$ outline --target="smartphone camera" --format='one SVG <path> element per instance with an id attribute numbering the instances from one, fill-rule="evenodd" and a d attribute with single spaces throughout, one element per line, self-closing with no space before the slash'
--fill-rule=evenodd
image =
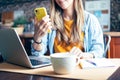
<path id="1" fill-rule="evenodd" d="M 34 11 L 37 13 L 37 10 Z"/>

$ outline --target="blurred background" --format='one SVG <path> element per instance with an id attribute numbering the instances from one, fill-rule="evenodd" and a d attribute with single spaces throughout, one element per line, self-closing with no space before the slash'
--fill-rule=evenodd
<path id="1" fill-rule="evenodd" d="M 46 7 L 48 12 L 49 12 L 50 3 L 49 0 L 0 0 L 0 24 L 4 24 L 6 26 L 10 26 L 15 27 L 20 25 L 18 24 L 24 24 L 24 27 L 26 27 L 25 23 L 26 25 L 27 23 L 29 27 L 31 25 L 29 25 L 31 21 L 34 16 L 34 8 L 38 7 L 42 7 L 42 6 Z M 104 31 L 120 31 L 120 7 L 119 9 L 120 5 L 120 0 L 82 0 L 85 1 L 85 8 L 88 12 L 89 11 L 97 16 L 99 20 L 100 21 Z M 103 18 L 106 16 L 108 18 Z M 106 24 L 105 25 L 105 26 L 102 25 Z M 6 24 L 9 23 L 11 24 Z M 26 29 L 25 31 L 27 31 Z M 107 20 L 104 20 L 105 19 Z M 103 22 L 105 23 L 102 23 Z"/>
<path id="2" fill-rule="evenodd" d="M 26 50 L 30 53 L 30 49 L 31 39 L 33 38 L 34 28 L 34 9 L 37 7 L 46 7 L 49 14 L 50 2 L 50 0 L 0 0 L 0 28 L 12 28 L 16 29 L 24 45 Z M 103 30 L 104 34 L 109 34 L 111 36 L 110 51 L 110 56 L 111 58 L 115 57 L 119 57 L 120 58 L 120 39 L 120 0 L 83 0 L 85 10 L 90 12 L 95 15 L 98 19 L 100 23 Z M 26 33 L 30 33 L 31 34 L 26 34 Z"/>

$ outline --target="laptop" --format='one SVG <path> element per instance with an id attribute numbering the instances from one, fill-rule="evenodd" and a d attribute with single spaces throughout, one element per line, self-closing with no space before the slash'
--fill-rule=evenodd
<path id="1" fill-rule="evenodd" d="M 50 65 L 51 63 L 50 59 L 46 57 L 42 56 L 44 57 L 40 56 L 42 57 L 32 57 L 34 56 L 29 57 L 20 39 L 18 34 L 17 33 L 14 29 L 1 29 L 0 32 L 0 51 L 2 56 L 4 60 L 5 61 L 9 63 L 10 63 L 26 67 L 31 68 L 36 68 Z"/>

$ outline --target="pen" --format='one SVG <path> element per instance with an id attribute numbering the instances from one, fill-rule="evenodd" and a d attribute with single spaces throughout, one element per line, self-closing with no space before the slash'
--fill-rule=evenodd
<path id="1" fill-rule="evenodd" d="M 96 66 L 96 63 L 89 60 L 85 60 L 88 62 Z"/>

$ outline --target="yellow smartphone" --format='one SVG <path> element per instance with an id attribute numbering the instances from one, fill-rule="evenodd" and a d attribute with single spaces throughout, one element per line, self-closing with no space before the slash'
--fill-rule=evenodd
<path id="1" fill-rule="evenodd" d="M 39 21 L 45 16 L 47 15 L 47 11 L 45 7 L 41 7 L 39 8 L 35 8 L 34 12 L 37 19 Z"/>
<path id="2" fill-rule="evenodd" d="M 43 20 L 41 19 L 47 15 L 47 11 L 45 7 L 38 7 L 40 8 L 35 8 L 34 11 L 36 17 L 38 21 Z M 52 30 L 50 29 L 47 31 L 50 32 Z"/>

